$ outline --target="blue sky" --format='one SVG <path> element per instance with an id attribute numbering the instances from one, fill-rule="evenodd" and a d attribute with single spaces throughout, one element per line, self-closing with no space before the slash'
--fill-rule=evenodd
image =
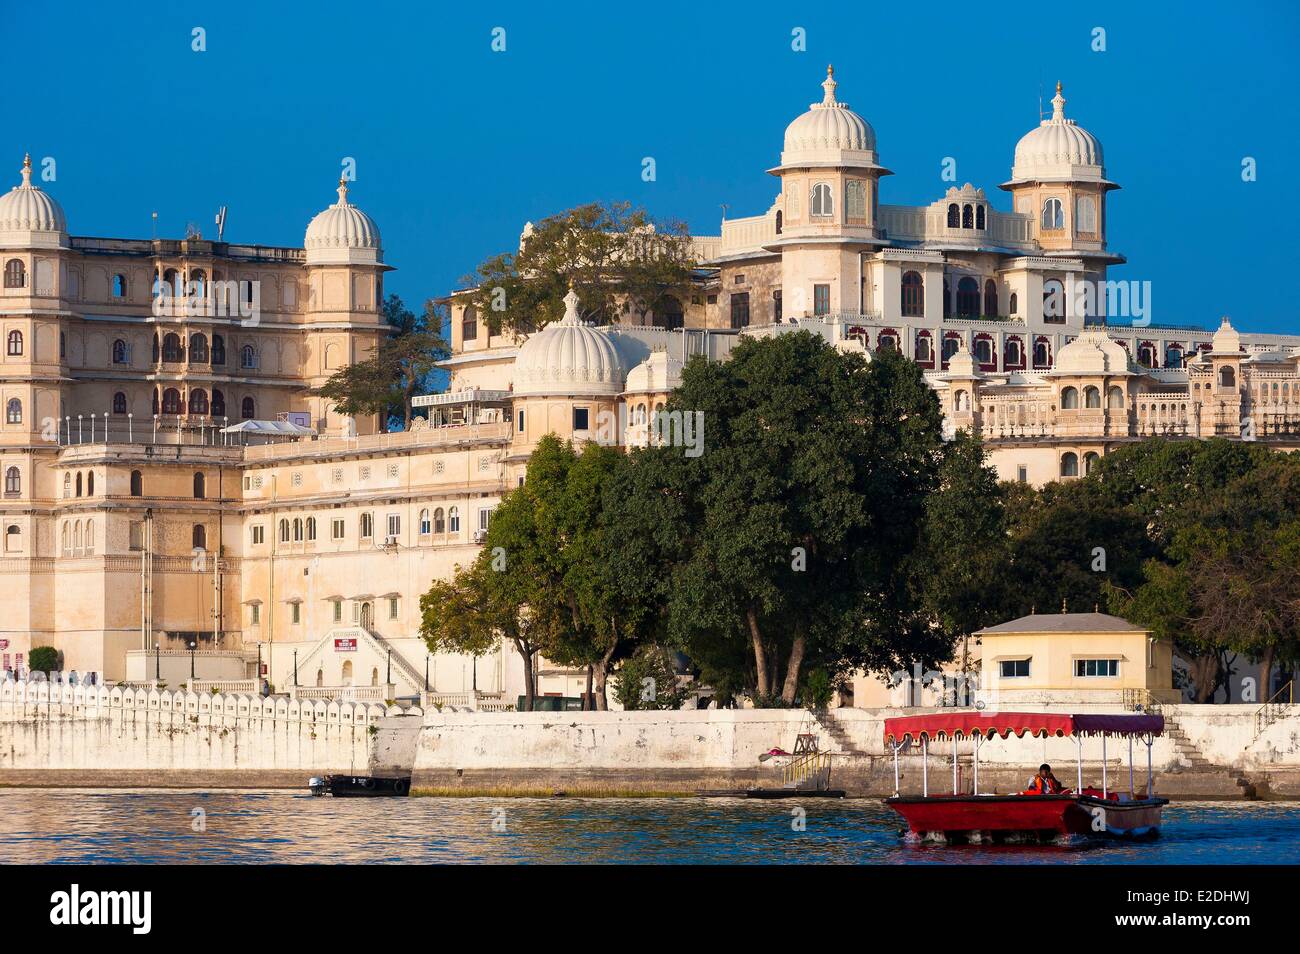
<path id="1" fill-rule="evenodd" d="M 1300 136 L 1296 92 L 1300 15 L 1293 3 L 1176 4 L 1044 4 L 1025 17 L 989 5 L 713 4 L 360 4 L 320 0 L 309 5 L 234 3 L 7 3 L 5 33 L 30 40 L 8 43 L 6 72 L 15 86 L 0 133 L 0 183 L 13 184 L 23 151 L 57 160 L 57 181 L 46 185 L 64 205 L 73 235 L 149 237 L 154 209 L 162 236 L 181 237 L 190 221 L 212 237 L 215 209 L 228 205 L 227 241 L 299 245 L 310 216 L 332 202 L 343 156 L 358 162 L 352 197 L 381 227 L 392 289 L 412 303 L 448 291 L 484 256 L 514 245 L 523 223 L 589 200 L 629 199 L 661 217 L 685 219 L 697 234 L 717 234 L 723 202 L 734 217 L 767 209 L 778 186 L 763 170 L 777 163 L 785 125 L 816 99 L 827 62 L 835 63 L 840 96 L 875 127 L 882 163 L 895 172 L 881 188 L 884 203 L 925 204 L 942 195 L 941 161 L 954 156 L 959 180 L 986 188 L 1002 210 L 1015 142 L 1033 126 L 1057 79 L 1064 81 L 1068 114 L 1102 139 L 1109 177 L 1124 187 L 1110 198 L 1109 240 L 1130 262 L 1111 277 L 1152 281 L 1154 322 L 1211 326 L 1226 313 L 1244 330 L 1298 333 L 1294 182 Z M 191 51 L 193 27 L 206 29 L 207 52 Z M 1243 157 L 1256 159 L 1258 181 L 1242 182 Z M 642 158 L 656 159 L 657 181 L 641 181 Z M 506 52 L 491 52 L 492 28 L 505 28 Z M 806 30 L 807 52 L 791 51 L 791 30 Z M 1106 52 L 1091 50 L 1094 27 L 1105 29 Z"/>

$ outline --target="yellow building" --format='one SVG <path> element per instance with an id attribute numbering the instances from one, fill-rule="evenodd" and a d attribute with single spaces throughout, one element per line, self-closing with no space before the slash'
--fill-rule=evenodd
<path id="1" fill-rule="evenodd" d="M 1181 702 L 1181 693 L 1173 687 L 1173 651 L 1170 643 L 1121 618 L 1100 613 L 1065 613 L 1057 614 L 1033 614 L 975 632 L 981 643 L 980 699 L 1003 708 L 1087 702 L 1112 703 Z"/>

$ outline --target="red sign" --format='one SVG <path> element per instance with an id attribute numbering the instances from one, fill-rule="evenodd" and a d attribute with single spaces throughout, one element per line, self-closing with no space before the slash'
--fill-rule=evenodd
<path id="1" fill-rule="evenodd" d="M 355 652 L 357 647 L 357 642 L 355 638 L 335 638 L 334 643 L 335 652 Z"/>

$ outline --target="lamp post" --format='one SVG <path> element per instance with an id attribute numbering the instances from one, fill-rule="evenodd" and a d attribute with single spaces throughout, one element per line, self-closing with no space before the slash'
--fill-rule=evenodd
<path id="1" fill-rule="evenodd" d="M 387 660 L 386 679 L 385 684 L 387 685 L 391 684 L 391 659 L 392 651 L 390 647 L 387 653 Z"/>
<path id="2" fill-rule="evenodd" d="M 299 684 L 298 677 L 297 652 L 296 648 L 293 651 L 293 666 L 294 684 L 296 688 Z"/>
<path id="3" fill-rule="evenodd" d="M 426 661 L 424 679 L 424 689 L 426 693 L 429 691 L 429 654 L 426 652 Z"/>
<path id="4" fill-rule="evenodd" d="M 196 679 L 195 666 L 195 660 L 196 642 L 192 640 L 189 645 L 191 656 L 191 680 Z"/>
<path id="5" fill-rule="evenodd" d="M 156 660 L 155 675 L 155 681 L 159 683 L 161 679 L 160 672 L 160 642 L 156 641 L 155 644 L 155 656 Z"/>
<path id="6" fill-rule="evenodd" d="M 262 678 L 261 645 L 259 641 L 257 644 L 257 659 L 256 676 L 259 689 L 262 685 Z"/>

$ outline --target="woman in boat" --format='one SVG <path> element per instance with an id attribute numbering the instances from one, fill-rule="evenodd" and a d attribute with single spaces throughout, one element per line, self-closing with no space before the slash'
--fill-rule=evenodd
<path id="1" fill-rule="evenodd" d="M 1049 764 L 1044 763 L 1040 767 L 1038 773 L 1029 780 L 1028 789 L 1021 794 L 1034 795 L 1061 794 L 1066 790 L 1055 777 Z"/>

